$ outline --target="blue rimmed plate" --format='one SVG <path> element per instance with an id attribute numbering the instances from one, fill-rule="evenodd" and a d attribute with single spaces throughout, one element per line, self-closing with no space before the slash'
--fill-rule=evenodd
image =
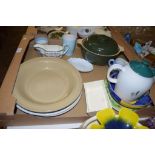
<path id="1" fill-rule="evenodd" d="M 128 102 L 121 100 L 122 99 L 118 96 L 117 95 L 114 91 L 115 85 L 114 83 L 110 83 L 109 81 L 108 86 L 108 87 L 110 94 L 114 99 L 116 101 L 121 105 L 128 108 L 136 109 L 140 109 L 145 107 L 148 106 L 152 105 L 152 101 L 149 95 L 150 94 L 146 94 L 140 97 L 140 98 L 133 102 Z"/>

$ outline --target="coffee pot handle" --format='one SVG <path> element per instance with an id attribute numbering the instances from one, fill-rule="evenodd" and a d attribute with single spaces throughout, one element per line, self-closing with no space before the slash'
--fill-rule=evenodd
<path id="1" fill-rule="evenodd" d="M 112 71 L 117 70 L 121 71 L 121 69 L 122 71 L 124 67 L 118 64 L 113 64 L 115 65 L 111 65 L 108 70 L 107 74 L 107 78 L 109 82 L 113 83 L 117 83 L 117 79 L 110 76 Z"/>

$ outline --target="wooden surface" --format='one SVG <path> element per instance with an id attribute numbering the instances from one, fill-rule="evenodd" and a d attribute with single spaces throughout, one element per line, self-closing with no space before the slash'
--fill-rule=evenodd
<path id="1" fill-rule="evenodd" d="M 24 35 L 22 39 L 14 56 L 12 60 L 8 70 L 1 86 L 0 93 L 0 113 L 2 114 L 13 115 L 14 113 L 15 103 L 15 99 L 12 95 L 12 90 L 13 92 L 14 85 L 18 71 L 21 61 L 27 46 L 29 42 L 32 38 L 32 36 L 28 35 Z"/>

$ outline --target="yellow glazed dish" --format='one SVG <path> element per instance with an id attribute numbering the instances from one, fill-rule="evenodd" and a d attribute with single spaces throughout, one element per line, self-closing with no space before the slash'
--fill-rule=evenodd
<path id="1" fill-rule="evenodd" d="M 32 59 L 23 63 L 20 68 L 19 71 L 15 85 L 14 89 L 13 94 L 17 100 L 17 103 L 22 107 L 28 110 L 35 112 L 52 112 L 57 111 L 63 109 L 73 103 L 77 98 L 80 94 L 82 89 L 82 80 L 80 75 L 78 71 L 71 65 L 65 61 L 57 58 L 53 58 L 41 57 L 42 58 L 38 58 Z"/>
<path id="2" fill-rule="evenodd" d="M 118 115 L 116 115 L 113 109 L 108 108 L 97 112 L 96 116 L 92 117 L 84 122 L 82 126 L 83 129 L 147 129 L 147 127 L 140 124 L 139 121 L 139 116 L 134 112 L 126 108 L 121 108 Z"/>

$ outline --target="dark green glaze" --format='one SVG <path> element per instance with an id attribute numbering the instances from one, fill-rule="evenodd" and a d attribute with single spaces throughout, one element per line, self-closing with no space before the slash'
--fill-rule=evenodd
<path id="1" fill-rule="evenodd" d="M 90 51 L 92 51 L 94 53 L 102 55 L 113 55 L 117 53 L 119 49 L 117 44 L 116 41 L 111 38 L 104 35 L 91 35 L 90 37 L 86 38 L 83 42 L 83 46 Z"/>
<path id="2" fill-rule="evenodd" d="M 104 35 L 92 35 L 82 41 L 82 54 L 85 59 L 94 64 L 99 65 L 107 65 L 109 60 L 109 59 L 113 59 L 117 57 L 120 52 L 117 44 L 113 39 Z"/>
<path id="3" fill-rule="evenodd" d="M 97 65 L 107 65 L 109 60 L 110 59 L 114 59 L 119 55 L 111 56 L 104 56 L 96 55 L 82 48 L 81 51 L 84 58 L 85 59 L 89 61 L 91 63 Z"/>
<path id="4" fill-rule="evenodd" d="M 149 68 L 149 63 L 148 62 L 143 60 L 144 61 L 139 61 L 133 60 L 130 62 L 130 66 L 132 69 L 134 71 L 138 74 L 144 77 L 150 78 L 154 76 L 154 75 L 150 67 Z"/>

